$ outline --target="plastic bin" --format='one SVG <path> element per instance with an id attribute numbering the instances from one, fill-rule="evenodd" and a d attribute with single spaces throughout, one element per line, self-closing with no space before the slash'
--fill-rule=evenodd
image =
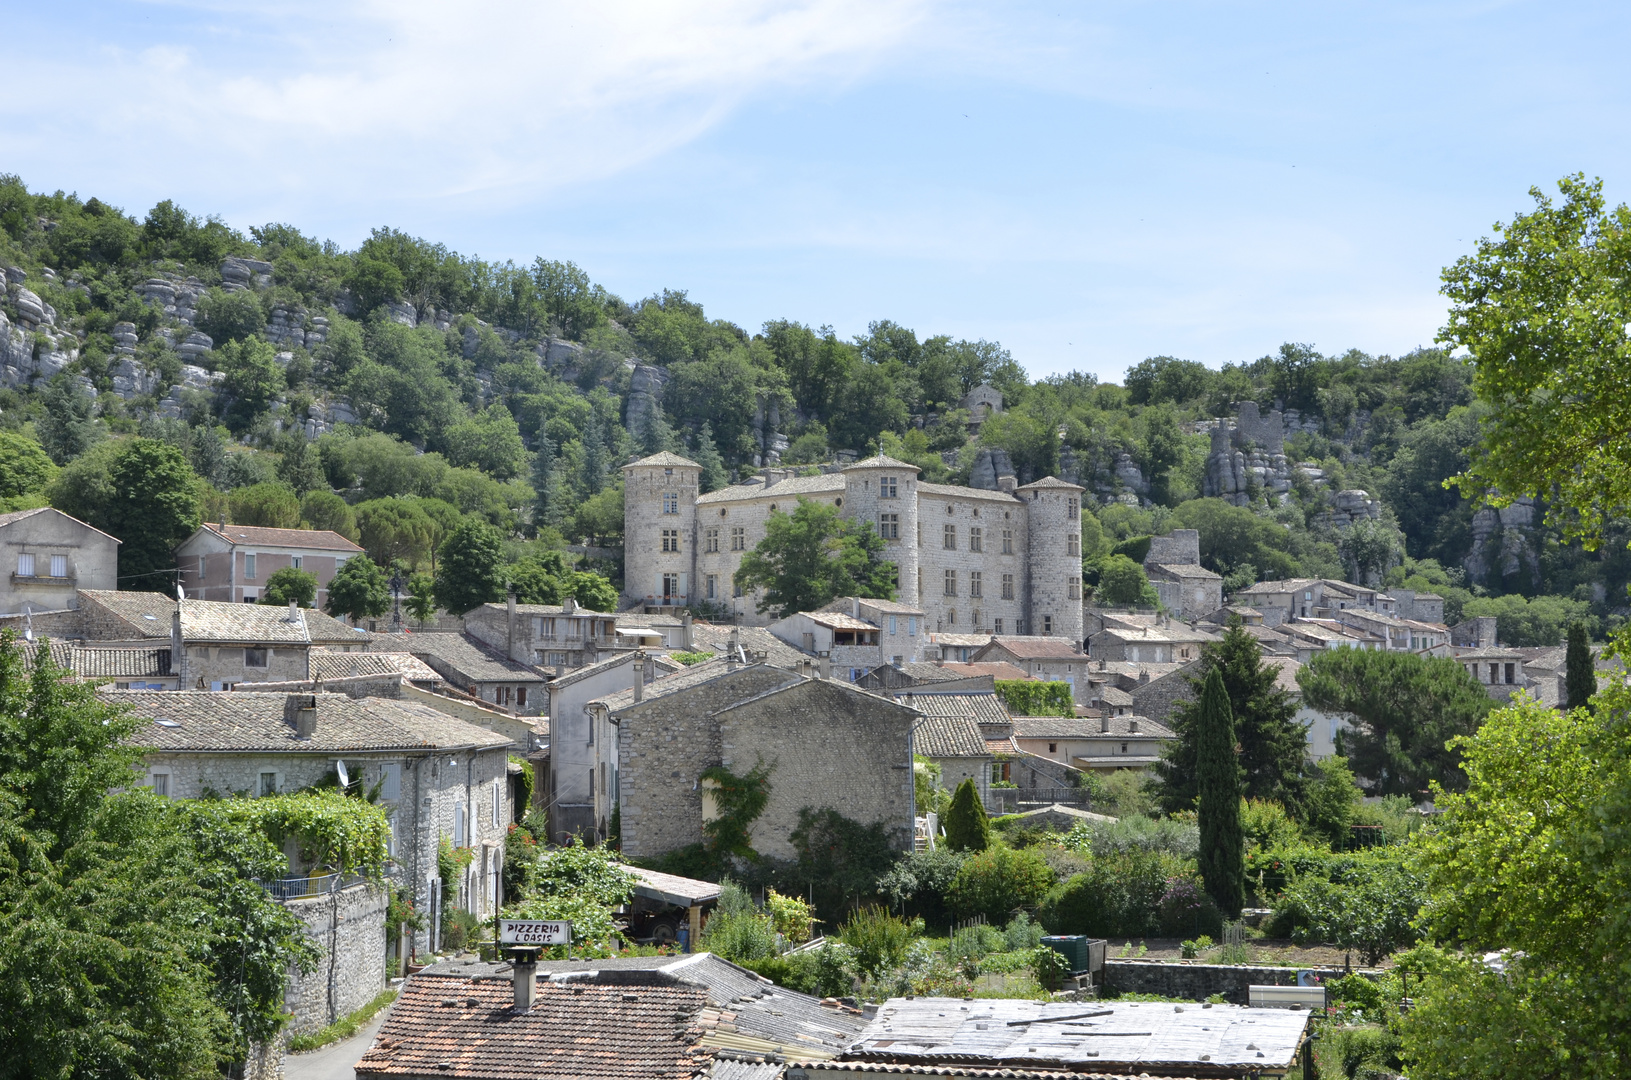
<path id="1" fill-rule="evenodd" d="M 1105 939 L 1094 939 L 1084 935 L 1057 935 L 1042 937 L 1041 943 L 1059 953 L 1065 958 L 1072 974 L 1102 971 L 1107 943 Z"/>

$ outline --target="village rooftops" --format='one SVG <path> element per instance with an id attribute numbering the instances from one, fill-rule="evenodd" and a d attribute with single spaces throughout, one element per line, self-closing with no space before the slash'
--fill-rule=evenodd
<path id="1" fill-rule="evenodd" d="M 1026 661 L 1047 660 L 1082 660 L 1087 659 L 1070 639 L 1058 637 L 1025 635 L 1021 636 L 993 636 L 989 638 L 990 647 L 1003 649 L 1015 658 Z"/>
<path id="2" fill-rule="evenodd" d="M 913 728 L 913 753 L 933 759 L 990 757 L 984 736 L 978 723 L 966 716 L 944 715 L 926 715 Z"/>
<path id="3" fill-rule="evenodd" d="M 218 535 L 234 545 L 242 544 L 258 548 L 274 548 L 298 550 L 317 550 L 332 551 L 346 555 L 362 554 L 364 549 L 334 531 L 277 528 L 205 522 L 201 527 Z"/>
<path id="4" fill-rule="evenodd" d="M 1033 680 L 1032 676 L 1016 666 L 1005 661 L 982 661 L 978 662 L 949 662 L 939 665 L 917 665 L 935 667 L 955 678 L 991 677 L 995 680 L 1015 681 L 1022 680 Z"/>
<path id="5" fill-rule="evenodd" d="M 147 721 L 132 738 L 136 744 L 162 752 L 255 752 L 332 753 L 503 748 L 512 744 L 509 739 L 415 702 L 378 698 L 353 699 L 341 694 L 181 691 L 106 691 L 107 699 L 130 708 L 133 715 Z M 315 717 L 309 738 L 299 735 L 297 712 L 315 701 Z"/>
<path id="6" fill-rule="evenodd" d="M 1150 568 L 1157 569 L 1176 578 L 1204 580 L 1221 580 L 1221 576 L 1197 564 L 1181 564 L 1161 563 L 1152 564 Z"/>
<path id="7" fill-rule="evenodd" d="M 71 671 L 75 676 L 86 679 L 117 678 L 168 677 L 172 675 L 171 662 L 171 649 L 167 647 L 142 647 L 88 648 L 74 643 L 53 641 L 48 648 L 53 662 Z"/>
<path id="8" fill-rule="evenodd" d="M 880 628 L 875 624 L 841 612 L 817 611 L 799 613 L 815 624 L 834 630 L 876 631 Z"/>
<path id="9" fill-rule="evenodd" d="M 737 631 L 738 641 L 750 660 L 760 657 L 773 666 L 793 670 L 812 659 L 810 655 L 782 641 L 763 627 L 731 627 L 699 622 L 692 626 L 692 650 L 723 654 L 727 649 L 733 629 Z"/>
<path id="10" fill-rule="evenodd" d="M 914 692 L 915 687 L 892 691 L 890 696 L 927 716 L 942 717 L 961 717 L 978 724 L 1008 725 L 1012 719 L 1001 698 L 992 692 L 974 693 L 947 693 L 935 692 L 932 686 L 920 692 Z"/>
<path id="11" fill-rule="evenodd" d="M 632 686 L 594 701 L 615 715 L 628 708 L 649 703 L 674 693 L 704 685 L 712 681 L 736 677 L 749 672 L 773 672 L 784 679 L 774 680 L 780 685 L 789 685 L 799 680 L 800 676 L 781 668 L 766 664 L 732 664 L 722 657 L 716 657 L 643 685 L 638 702 Z"/>
<path id="12" fill-rule="evenodd" d="M 441 682 L 441 675 L 407 652 L 348 652 L 314 648 L 310 655 L 310 670 L 312 678 L 319 681 L 326 681 L 373 676 L 399 675 L 408 682 Z"/>
<path id="13" fill-rule="evenodd" d="M 916 1065 L 956 1060 L 961 1065 L 1159 1073 L 1163 1075 L 1228 1076 L 1289 1069 L 1301 1045 L 1311 1014 L 1305 1010 L 1254 1008 L 1224 1004 L 1101 1001 L 1040 1003 L 1013 999 L 920 998 L 888 999 L 851 1049 L 849 1057 Z"/>
<path id="14" fill-rule="evenodd" d="M 1016 738 L 1031 739 L 1046 738 L 1053 739 L 1124 738 L 1135 736 L 1167 739 L 1176 738 L 1176 733 L 1166 726 L 1141 716 L 1126 715 L 1103 717 L 1079 717 L 1013 716 L 1014 734 Z"/>
<path id="15" fill-rule="evenodd" d="M 171 638 L 173 620 L 179 604 L 182 641 L 233 644 L 327 644 L 366 645 L 372 636 L 313 609 L 296 608 L 293 620 L 287 606 L 176 599 L 161 593 L 94 590 L 79 590 L 82 607 L 94 606 L 128 627 L 128 638 Z"/>
<path id="16" fill-rule="evenodd" d="M 537 669 L 508 659 L 496 651 L 486 648 L 465 634 L 457 633 L 433 632 L 383 636 L 379 640 L 388 644 L 393 651 L 405 651 L 422 660 L 445 678 L 465 686 L 480 683 L 544 683 L 546 679 Z"/>
<path id="17" fill-rule="evenodd" d="M 931 642 L 938 645 L 962 648 L 981 648 L 992 642 L 993 636 L 989 633 L 948 633 L 936 632 L 929 635 Z"/>
<path id="18" fill-rule="evenodd" d="M 631 651 L 618 653 L 608 658 L 575 670 L 550 682 L 551 690 L 562 689 L 622 666 L 626 666 L 638 661 L 640 653 Z M 686 666 L 660 653 L 652 652 L 645 658 L 655 667 L 657 679 L 687 670 Z"/>

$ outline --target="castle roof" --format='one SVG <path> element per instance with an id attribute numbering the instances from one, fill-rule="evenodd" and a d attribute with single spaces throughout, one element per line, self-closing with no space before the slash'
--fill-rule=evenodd
<path id="1" fill-rule="evenodd" d="M 1050 475 L 1042 478 L 1032 483 L 1020 486 L 1015 490 L 1020 491 L 1050 489 L 1066 489 L 1076 491 L 1082 491 L 1086 490 L 1080 485 L 1071 483 Z"/>
<path id="2" fill-rule="evenodd" d="M 919 492 L 924 495 L 933 495 L 946 496 L 963 499 L 980 499 L 1011 503 L 1020 503 L 1022 502 L 1010 493 L 997 490 L 921 482 L 919 486 Z"/>
<path id="3" fill-rule="evenodd" d="M 665 451 L 634 461 L 622 466 L 624 470 L 641 467 L 680 467 L 701 468 L 698 463 L 690 460 L 668 451 Z"/>
<path id="4" fill-rule="evenodd" d="M 822 494 L 842 493 L 847 487 L 841 474 L 822 474 L 808 477 L 791 477 L 767 486 L 762 483 L 746 483 L 731 485 L 700 496 L 696 501 L 699 506 L 723 502 L 783 498 L 794 499 L 798 497 Z"/>
<path id="5" fill-rule="evenodd" d="M 849 471 L 859 469 L 875 469 L 880 468 L 909 470 L 915 473 L 923 471 L 917 466 L 885 455 L 879 454 L 848 466 L 842 471 Z"/>

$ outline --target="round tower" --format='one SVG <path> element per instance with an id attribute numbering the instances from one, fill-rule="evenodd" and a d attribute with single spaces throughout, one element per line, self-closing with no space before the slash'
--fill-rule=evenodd
<path id="1" fill-rule="evenodd" d="M 1084 488 L 1050 476 L 1016 489 L 1014 494 L 1027 504 L 1028 553 L 1026 630 L 1027 634 L 1067 638 L 1080 648 L 1083 641 L 1082 562 L 1080 504 Z"/>
<path id="2" fill-rule="evenodd" d="M 700 465 L 668 451 L 623 465 L 625 485 L 625 601 L 636 605 L 679 606 L 690 604 L 695 574 L 696 534 L 696 501 L 699 493 Z"/>
<path id="3" fill-rule="evenodd" d="M 920 605 L 918 586 L 919 549 L 918 466 L 881 455 L 857 462 L 843 470 L 846 486 L 842 511 L 847 518 L 870 523 L 885 540 L 885 559 L 895 563 L 898 571 L 897 594 L 900 603 Z"/>

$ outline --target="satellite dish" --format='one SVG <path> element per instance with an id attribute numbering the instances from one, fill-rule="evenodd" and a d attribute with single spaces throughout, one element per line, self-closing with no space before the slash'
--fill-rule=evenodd
<path id="1" fill-rule="evenodd" d="M 350 781 L 348 771 L 343 761 L 336 761 L 336 770 L 339 781 L 342 788 L 349 787 Z"/>

